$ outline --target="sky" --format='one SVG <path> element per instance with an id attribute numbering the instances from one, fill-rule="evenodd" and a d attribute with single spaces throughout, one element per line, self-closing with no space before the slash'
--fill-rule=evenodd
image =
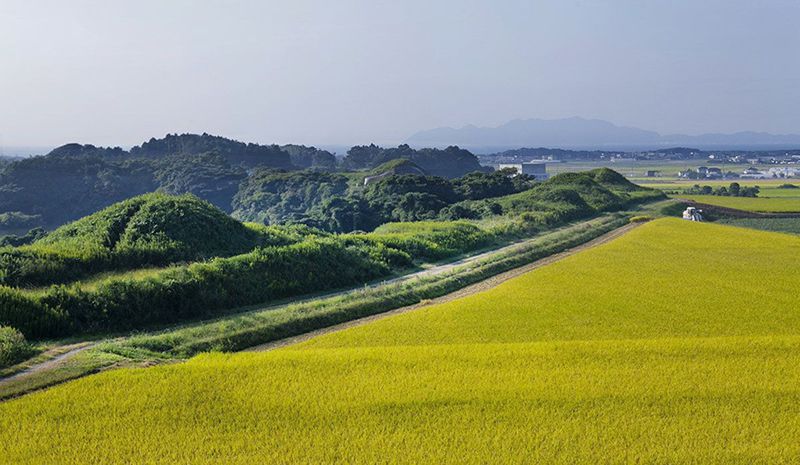
<path id="1" fill-rule="evenodd" d="M 0 143 L 4 146 L 54 146 L 70 142 L 128 146 L 168 133 L 205 132 L 260 143 L 302 143 L 311 145 L 398 144 L 416 131 L 445 126 L 495 126 L 517 118 L 555 118 L 582 116 L 667 133 L 733 132 L 747 130 L 787 133 L 800 133 L 800 1 L 790 0 L 460 0 L 392 1 L 370 0 L 193 0 L 0 0 Z"/>

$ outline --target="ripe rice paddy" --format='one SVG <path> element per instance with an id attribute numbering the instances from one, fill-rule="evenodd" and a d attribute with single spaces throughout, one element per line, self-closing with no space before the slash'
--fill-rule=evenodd
<path id="1" fill-rule="evenodd" d="M 615 241 L 536 270 L 481 294 L 403 314 L 267 353 L 201 356 L 181 365 L 115 371 L 86 378 L 0 405 L 0 463 L 146 463 L 150 464 L 353 463 L 566 463 L 585 464 L 608 463 L 797 463 L 800 452 L 800 306 L 798 300 L 800 238 L 790 235 L 667 219 L 644 224 Z"/>

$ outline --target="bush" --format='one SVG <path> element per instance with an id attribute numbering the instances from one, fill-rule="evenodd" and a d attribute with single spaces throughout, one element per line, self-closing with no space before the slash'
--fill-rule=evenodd
<path id="1" fill-rule="evenodd" d="M 32 294 L 16 289 L 0 286 L 0 324 L 14 325 L 29 337 L 39 338 L 61 336 L 83 332 L 124 330 L 162 323 L 170 323 L 218 314 L 220 310 L 260 303 L 291 296 L 350 286 L 390 274 L 393 268 L 411 265 L 410 255 L 383 245 L 364 240 L 358 243 L 336 238 L 311 238 L 297 244 L 259 248 L 250 253 L 168 269 L 143 279 L 119 277 L 102 282 L 87 290 L 78 286 L 55 285 L 40 293 Z"/>
<path id="2" fill-rule="evenodd" d="M 474 250 L 491 242 L 494 238 L 492 234 L 470 223 L 458 221 L 450 222 L 427 222 L 389 223 L 380 227 L 373 233 L 361 236 L 367 240 L 400 250 L 408 254 L 415 259 L 440 259 Z"/>
<path id="3" fill-rule="evenodd" d="M 0 326 L 0 369 L 14 365 L 32 356 L 36 351 L 29 345 L 22 334 L 16 329 L 9 327 Z"/>

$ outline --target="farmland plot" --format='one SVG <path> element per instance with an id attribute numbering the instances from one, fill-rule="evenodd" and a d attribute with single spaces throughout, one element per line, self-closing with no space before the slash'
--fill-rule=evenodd
<path id="1" fill-rule="evenodd" d="M 800 237 L 668 218 L 640 226 L 618 240 L 544 267 L 483 293 L 319 337 L 291 347 L 258 354 L 207 354 L 182 365 L 109 372 L 0 404 L 0 463 L 29 463 L 410 463 L 796 463 L 800 452 L 800 309 L 798 298 Z"/>

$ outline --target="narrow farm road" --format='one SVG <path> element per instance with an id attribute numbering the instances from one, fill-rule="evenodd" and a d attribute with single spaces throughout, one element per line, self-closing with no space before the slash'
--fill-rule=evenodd
<path id="1" fill-rule="evenodd" d="M 565 251 L 536 261 L 491 277 L 443 296 L 416 304 L 332 326 L 293 337 L 279 340 L 253 347 L 245 351 L 260 351 L 269 350 L 303 341 L 319 335 L 341 330 L 426 306 L 450 301 L 495 287 L 503 282 L 581 251 L 610 241 L 622 235 L 639 224 L 632 223 L 609 232 L 590 241 Z M 54 356 L 7 377 L 0 379 L 0 387 L 36 376 L 60 367 L 82 352 L 96 346 L 98 342 L 81 342 L 51 349 Z M 435 275 L 448 272 L 455 268 L 495 254 L 502 253 L 512 249 L 526 241 L 521 241 L 451 262 L 442 264 L 387 280 L 369 284 L 367 287 L 375 287 L 421 277 Z M 296 303 L 353 292 L 351 288 L 294 300 Z M 285 305 L 285 301 L 273 306 Z"/>
<path id="2" fill-rule="evenodd" d="M 64 363 L 76 355 L 94 346 L 97 343 L 89 342 L 83 342 L 81 343 L 71 344 L 67 346 L 60 346 L 50 350 L 56 353 L 54 356 L 40 363 L 31 366 L 21 371 L 4 378 L 0 378 L 0 386 L 26 378 L 33 376 L 41 372 L 55 368 L 59 365 Z"/>
<path id="3" fill-rule="evenodd" d="M 271 350 L 305 341 L 321 335 L 339 331 L 428 306 L 447 302 L 485 291 L 495 287 L 504 282 L 529 272 L 535 269 L 548 265 L 585 250 L 607 243 L 625 234 L 642 223 L 630 223 L 626 225 L 573 248 L 493 276 L 440 297 L 378 314 L 354 320 L 291 337 L 256 346 L 245 350 L 245 352 L 254 352 Z M 449 270 L 455 266 L 457 262 L 453 262 L 399 278 L 404 279 L 434 270 L 439 269 L 436 273 Z M 460 261 L 462 265 L 481 256 L 475 256 Z M 482 255 L 494 253 L 503 249 L 498 249 Z"/>

